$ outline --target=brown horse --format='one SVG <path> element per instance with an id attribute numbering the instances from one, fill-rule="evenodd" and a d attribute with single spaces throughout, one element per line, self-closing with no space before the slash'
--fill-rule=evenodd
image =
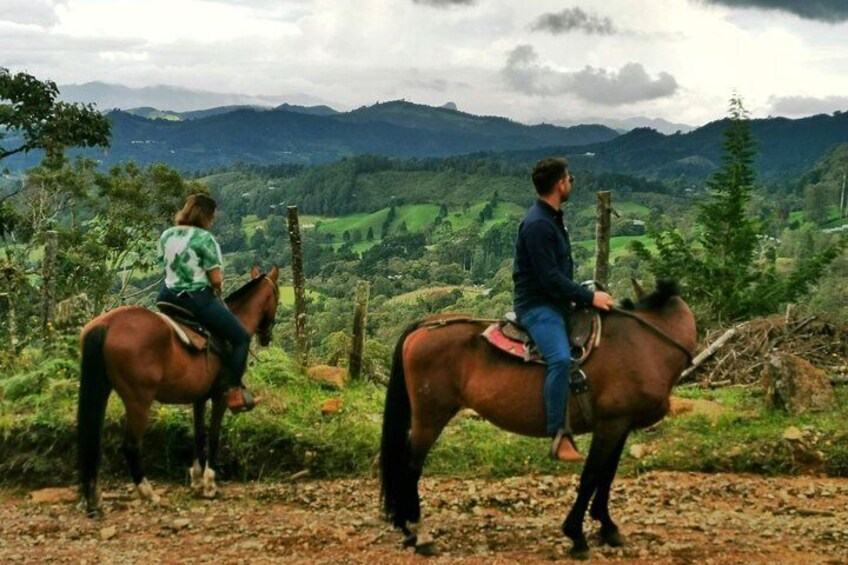
<path id="1" fill-rule="evenodd" d="M 546 437 L 543 397 L 544 366 L 523 362 L 494 348 L 480 336 L 487 322 L 456 321 L 442 325 L 427 323 L 446 315 L 414 323 L 402 334 L 396 346 L 384 414 L 380 457 L 383 507 L 389 520 L 407 536 L 405 542 L 425 554 L 433 549 L 433 539 L 425 531 L 421 522 L 418 483 L 426 456 L 442 430 L 462 406 L 469 407 L 502 429 L 526 436 Z M 593 497 L 590 516 L 599 521 L 602 541 L 615 547 L 624 542 L 608 510 L 610 490 L 628 433 L 661 420 L 669 410 L 669 397 L 676 380 L 690 361 L 696 342 L 695 318 L 686 303 L 677 296 L 675 283 L 661 281 L 656 291 L 636 304 L 604 315 L 601 344 L 583 366 L 589 378 L 593 421 L 590 425 L 580 417 L 572 394 L 570 420 L 575 433 L 592 433 L 591 446 L 581 476 L 576 501 L 562 525 L 562 532 L 573 541 L 572 557 L 587 558 L 589 550 L 583 530 L 584 515 Z"/>
<path id="2" fill-rule="evenodd" d="M 179 342 L 172 327 L 156 313 L 140 307 L 126 306 L 108 312 L 87 323 L 81 334 L 81 380 L 77 420 L 82 505 L 90 516 L 101 512 L 97 478 L 101 452 L 101 434 L 108 397 L 114 388 L 125 405 L 126 419 L 122 449 L 133 480 L 141 497 L 153 501 L 157 498 L 144 475 L 140 455 L 141 444 L 153 400 L 168 404 L 194 404 L 195 459 L 190 471 L 193 489 L 202 489 L 207 497 L 215 496 L 214 468 L 217 455 L 220 428 L 226 408 L 224 384 L 217 377 L 222 364 L 217 354 L 189 350 Z M 255 332 L 263 347 L 270 343 L 277 308 L 279 268 L 275 267 L 266 276 L 254 266 L 251 280 L 228 297 L 225 302 L 252 336 Z M 204 415 L 206 402 L 212 400 L 208 462 L 205 450 L 206 433 Z"/>

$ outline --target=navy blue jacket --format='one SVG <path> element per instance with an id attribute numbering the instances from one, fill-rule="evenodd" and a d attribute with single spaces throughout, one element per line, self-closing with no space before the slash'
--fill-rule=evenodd
<path id="1" fill-rule="evenodd" d="M 578 305 L 591 305 L 594 293 L 572 281 L 574 268 L 569 237 L 563 223 L 563 214 L 561 210 L 556 210 L 546 202 L 538 200 L 528 211 L 520 225 L 516 245 L 513 270 L 514 292 L 514 308 L 519 317 L 530 308 L 545 304 L 561 309 L 565 314 L 572 302 Z"/>

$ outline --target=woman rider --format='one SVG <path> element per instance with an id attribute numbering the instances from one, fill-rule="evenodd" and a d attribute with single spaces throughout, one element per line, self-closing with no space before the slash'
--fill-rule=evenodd
<path id="1" fill-rule="evenodd" d="M 224 376 L 230 387 L 227 392 L 227 404 L 232 412 L 242 412 L 252 410 L 258 401 L 242 384 L 250 343 L 250 336 L 239 320 L 226 306 L 221 298 L 223 278 L 222 269 L 222 257 L 219 245 L 210 230 L 214 221 L 216 202 L 209 196 L 202 194 L 193 194 L 188 197 L 184 206 L 175 216 L 175 225 L 165 230 L 159 240 L 159 257 L 165 268 L 165 283 L 157 300 L 175 304 L 191 312 L 201 324 L 216 336 L 227 341 L 231 347 L 229 354 L 222 353 Z"/>

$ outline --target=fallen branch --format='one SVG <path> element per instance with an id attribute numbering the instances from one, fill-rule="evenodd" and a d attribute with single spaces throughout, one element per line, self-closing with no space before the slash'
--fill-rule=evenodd
<path id="1" fill-rule="evenodd" d="M 683 371 L 678 380 L 679 381 L 684 379 L 691 374 L 705 361 L 709 358 L 728 341 L 736 334 L 740 326 L 737 326 L 728 330 L 714 342 L 694 358 L 690 367 Z"/>

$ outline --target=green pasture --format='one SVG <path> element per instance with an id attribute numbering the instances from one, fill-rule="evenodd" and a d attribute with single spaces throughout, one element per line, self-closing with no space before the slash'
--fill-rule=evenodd
<path id="1" fill-rule="evenodd" d="M 631 242 L 638 241 L 644 244 L 650 251 L 655 251 L 656 247 L 652 239 L 646 235 L 638 236 L 618 236 L 610 239 L 610 259 L 612 260 L 630 253 L 629 246 Z M 583 240 L 574 242 L 575 245 L 580 246 L 586 249 L 594 255 L 596 248 L 596 240 Z"/>
<path id="2" fill-rule="evenodd" d="M 650 214 L 650 208 L 644 205 L 633 202 L 618 202 L 612 201 L 612 209 L 624 218 L 635 219 L 642 219 L 646 217 Z M 595 217 L 597 213 L 597 207 L 594 205 L 587 205 L 578 212 L 578 216 L 585 217 Z"/>

